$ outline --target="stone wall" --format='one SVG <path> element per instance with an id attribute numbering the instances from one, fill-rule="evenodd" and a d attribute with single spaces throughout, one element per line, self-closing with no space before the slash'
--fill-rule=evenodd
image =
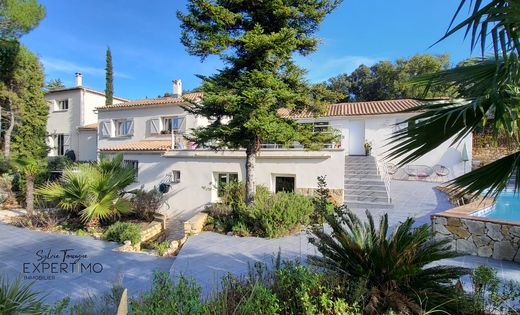
<path id="1" fill-rule="evenodd" d="M 157 221 L 153 221 L 153 222 L 141 226 L 141 242 L 146 242 L 152 240 L 160 241 L 164 236 L 164 226 L 161 222 Z"/>
<path id="2" fill-rule="evenodd" d="M 457 217 L 453 215 L 444 215 L 440 214 L 432 215 L 432 227 L 435 238 L 442 240 L 447 239 L 451 241 L 452 249 L 456 250 L 458 253 L 474 255 L 482 257 L 490 257 L 494 259 L 520 262 L 520 224 L 493 220 L 481 217 L 473 217 L 466 215 L 461 215 Z"/>

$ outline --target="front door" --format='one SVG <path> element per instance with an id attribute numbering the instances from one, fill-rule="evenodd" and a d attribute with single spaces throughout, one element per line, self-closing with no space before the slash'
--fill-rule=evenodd
<path id="1" fill-rule="evenodd" d="M 365 144 L 365 124 L 364 120 L 351 120 L 349 123 L 349 155 L 365 155 L 364 142 Z"/>

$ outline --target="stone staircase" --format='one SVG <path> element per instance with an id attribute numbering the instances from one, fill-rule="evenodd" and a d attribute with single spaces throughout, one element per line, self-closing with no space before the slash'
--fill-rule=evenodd
<path id="1" fill-rule="evenodd" d="M 353 208 L 376 209 L 386 209 L 393 208 L 393 204 L 389 203 L 387 190 L 383 181 L 378 173 L 376 161 L 374 157 L 370 156 L 345 156 L 344 202 L 348 207 Z"/>

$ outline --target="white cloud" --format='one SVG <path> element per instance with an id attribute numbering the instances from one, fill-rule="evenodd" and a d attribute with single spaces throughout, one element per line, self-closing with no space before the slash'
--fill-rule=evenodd
<path id="1" fill-rule="evenodd" d="M 72 75 L 76 72 L 80 72 L 84 74 L 101 77 L 105 76 L 105 70 L 102 68 L 98 68 L 87 66 L 80 65 L 66 60 L 53 58 L 41 58 L 41 61 L 46 71 L 50 72 L 65 73 L 68 75 Z M 120 78 L 130 79 L 133 77 L 121 72 L 114 72 L 114 76 Z"/>
<path id="2" fill-rule="evenodd" d="M 333 57 L 320 56 L 300 57 L 296 57 L 296 63 L 308 70 L 307 78 L 312 82 L 316 83 L 325 81 L 331 77 L 335 76 L 342 73 L 345 73 L 349 74 L 359 66 L 363 64 L 367 66 L 370 66 L 385 58 L 363 56 L 345 55 L 347 56 Z"/>

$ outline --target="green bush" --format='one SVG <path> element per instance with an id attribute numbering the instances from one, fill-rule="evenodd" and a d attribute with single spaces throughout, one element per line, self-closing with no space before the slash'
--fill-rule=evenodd
<path id="1" fill-rule="evenodd" d="M 216 231 L 227 232 L 231 231 L 237 235 L 244 236 L 254 235 L 264 237 L 278 237 L 286 235 L 298 229 L 303 225 L 308 225 L 315 210 L 315 206 L 311 198 L 293 193 L 281 192 L 274 194 L 269 192 L 267 188 L 263 186 L 257 186 L 254 205 L 246 206 L 244 198 L 244 187 L 243 183 L 233 182 L 224 187 L 221 202 L 212 206 L 210 210 L 210 214 L 212 218 L 212 225 Z"/>
<path id="2" fill-rule="evenodd" d="M 136 190 L 130 191 L 133 195 L 130 200 L 131 206 L 133 211 L 131 212 L 138 218 L 150 222 L 154 220 L 154 215 L 160 208 L 165 202 L 165 195 L 156 189 L 154 189 L 147 191 L 142 188 Z"/>
<path id="3" fill-rule="evenodd" d="M 205 307 L 201 299 L 201 288 L 196 284 L 194 280 L 180 276 L 175 283 L 170 278 L 169 273 L 161 272 L 155 272 L 153 276 L 153 281 L 151 290 L 142 294 L 138 299 L 131 299 L 130 303 L 132 314 L 138 315 L 143 314 L 165 314 L 192 315 L 206 314 Z"/>
<path id="4" fill-rule="evenodd" d="M 473 286 L 473 293 L 472 297 L 473 301 L 474 314 L 518 314 L 520 311 L 520 284 L 513 281 L 502 282 L 497 276 L 496 270 L 487 266 L 480 266 L 473 270 L 471 277 L 471 281 Z"/>
<path id="5" fill-rule="evenodd" d="M 34 291 L 32 288 L 33 283 L 22 282 L 20 276 L 10 283 L 6 277 L 0 274 L 0 314 L 5 315 L 28 314 L 39 314 L 42 310 L 43 305 L 42 301 L 44 297 L 41 292 Z"/>
<path id="6" fill-rule="evenodd" d="M 116 222 L 108 228 L 104 234 L 104 238 L 107 240 L 114 241 L 123 244 L 125 240 L 130 240 L 133 245 L 138 244 L 141 240 L 141 230 L 139 225 L 127 222 Z"/>
<path id="7" fill-rule="evenodd" d="M 166 252 L 168 249 L 170 245 L 170 242 L 165 240 L 166 241 L 164 241 L 160 243 L 156 243 L 154 247 L 155 247 L 159 256 L 163 256 Z"/>

